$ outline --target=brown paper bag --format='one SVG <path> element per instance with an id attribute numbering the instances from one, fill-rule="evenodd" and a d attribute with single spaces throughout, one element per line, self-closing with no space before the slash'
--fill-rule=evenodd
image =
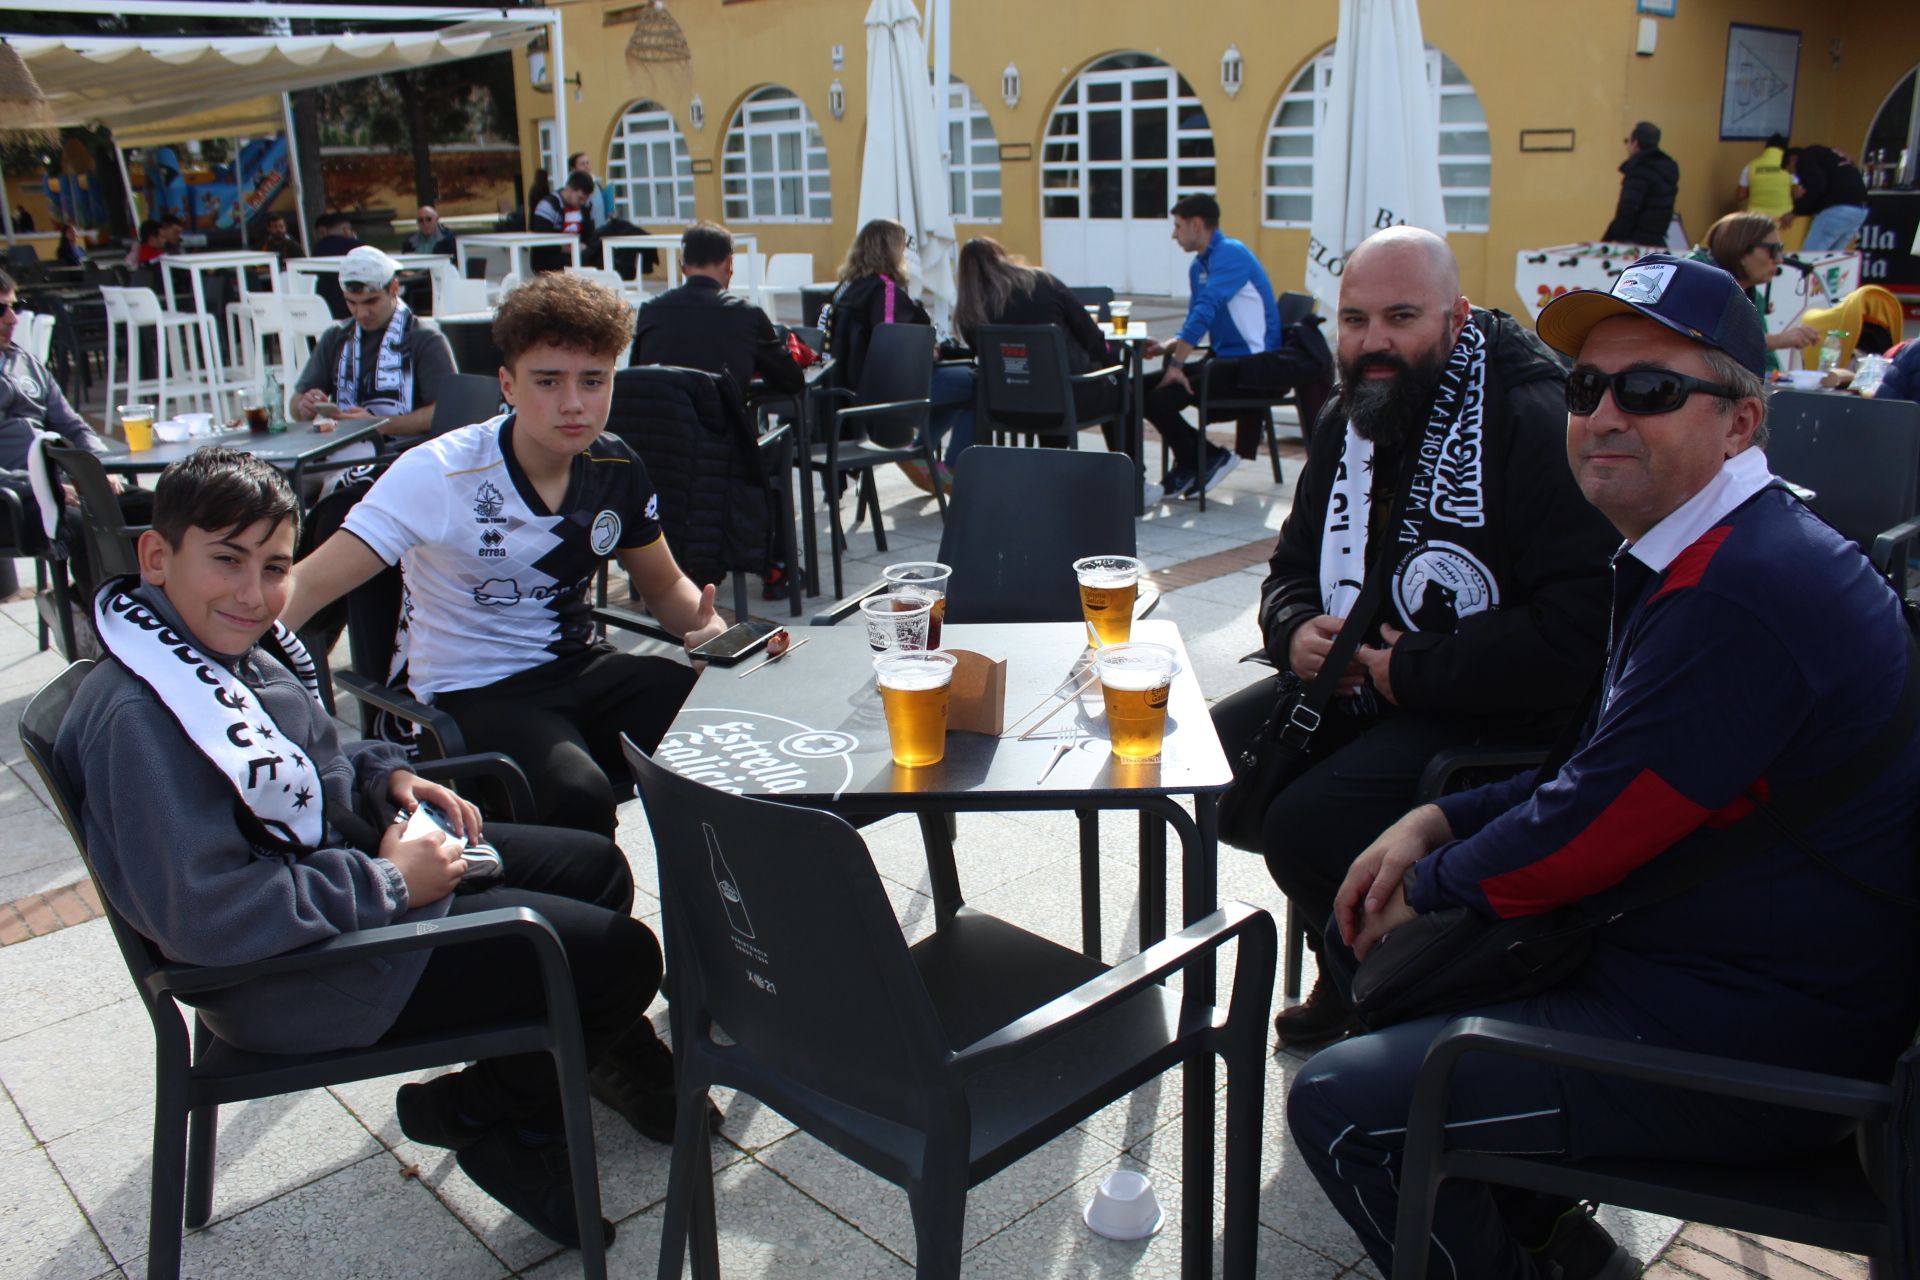
<path id="1" fill-rule="evenodd" d="M 949 697 L 948 730 L 979 733 L 998 736 L 1004 728 L 1006 680 L 1006 661 L 991 659 L 973 651 L 948 649 L 956 661 L 952 677 Z"/>

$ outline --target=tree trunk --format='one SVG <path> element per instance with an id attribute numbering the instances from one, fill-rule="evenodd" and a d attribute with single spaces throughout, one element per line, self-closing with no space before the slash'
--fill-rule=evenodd
<path id="1" fill-rule="evenodd" d="M 100 198 L 109 234 L 115 237 L 134 237 L 138 230 L 130 225 L 125 189 L 111 139 L 103 132 L 88 142 L 94 161 L 94 168 L 89 177 L 90 185 Z"/>
<path id="2" fill-rule="evenodd" d="M 428 205 L 437 203 L 437 185 L 432 170 L 426 96 L 414 72 L 402 72 L 393 77 L 403 103 L 414 167 L 416 197 L 419 204 Z"/>
<path id="3" fill-rule="evenodd" d="M 314 239 L 313 223 L 328 207 L 321 153 L 320 111 L 317 89 L 308 89 L 291 93 L 291 102 L 299 164 L 299 189 L 303 194 L 303 202 L 296 220 L 301 224 L 296 238 L 310 250 Z"/>

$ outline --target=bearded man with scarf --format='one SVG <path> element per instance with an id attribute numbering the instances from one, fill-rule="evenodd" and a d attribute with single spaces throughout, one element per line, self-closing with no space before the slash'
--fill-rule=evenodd
<path id="1" fill-rule="evenodd" d="M 457 370 L 449 342 L 433 321 L 417 317 L 400 296 L 399 263 L 376 247 L 361 246 L 342 257 L 338 279 L 350 316 L 321 335 L 295 386 L 291 415 L 304 422 L 323 415 L 344 418 L 386 417 L 379 431 L 387 437 L 419 436 L 430 430 L 438 386 Z"/>
<path id="2" fill-rule="evenodd" d="M 1609 559 L 1619 537 L 1576 487 L 1564 455 L 1566 367 L 1544 344 L 1502 312 L 1473 308 L 1460 291 L 1457 265 L 1445 241 L 1424 230 L 1398 226 L 1369 237 L 1347 260 L 1336 321 L 1339 387 L 1322 416 L 1263 586 L 1260 616 L 1266 657 L 1279 673 L 1220 701 L 1213 718 L 1230 750 L 1250 739 L 1288 689 L 1317 676 L 1370 571 L 1390 574 L 1381 606 L 1311 741 L 1311 765 L 1267 799 L 1260 851 L 1317 948 L 1339 887 L 1353 859 L 1409 807 L 1424 767 L 1440 751 L 1478 744 L 1546 747 L 1575 715 L 1600 666 L 1606 637 Z M 1341 989 L 1317 980 L 1309 999 L 1275 1018 L 1281 1043 L 1300 1047 L 1336 1038 L 1352 1029 L 1352 1012 Z"/>

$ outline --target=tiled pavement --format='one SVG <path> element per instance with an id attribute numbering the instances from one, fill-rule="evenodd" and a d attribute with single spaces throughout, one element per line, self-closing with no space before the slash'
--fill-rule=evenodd
<path id="1" fill-rule="evenodd" d="M 103 920 L 63 925 L 91 907 L 81 866 L 10 731 L 0 732 L 0 905 L 0 995 L 0 1276 L 70 1280 L 143 1274 L 152 1036 Z M 443 1152 L 408 1144 L 395 1127 L 392 1078 L 224 1109 L 213 1223 L 186 1240 L 188 1275 L 569 1277 L 578 1264 L 481 1195 Z M 1176 1072 L 1112 1107 L 978 1189 L 968 1202 L 968 1277 L 1152 1277 L 1178 1274 L 1180 1082 Z M 727 1276 L 909 1277 L 912 1237 L 904 1195 L 837 1158 L 749 1097 L 722 1096 L 723 1131 L 713 1145 Z M 1264 459 L 1230 475 L 1203 517 L 1188 504 L 1164 504 L 1139 524 L 1140 554 L 1162 574 L 1159 616 L 1179 622 L 1204 688 L 1217 697 L 1247 682 L 1236 662 L 1259 642 L 1253 615 L 1266 552 L 1291 499 L 1289 486 L 1274 487 Z M 1077 841 L 1067 814 L 961 815 L 958 861 L 970 902 L 1053 937 L 1077 938 Z M 1279 1116 L 1288 1078 L 1303 1059 L 1285 1053 L 1270 1060 L 1263 1168 L 1261 1276 L 1323 1280 L 1376 1274 L 1301 1164 Z M 1653 1274 L 1669 1278 L 1864 1276 L 1858 1260 L 1692 1227 L 1668 1248 L 1678 1222 L 1608 1211 L 1606 1221 L 1640 1258 L 1666 1252 Z M 668 1155 L 601 1109 L 595 1119 L 606 1213 L 620 1224 L 610 1268 L 616 1277 L 653 1274 Z M 1125 1245 L 1091 1236 L 1078 1214 L 1097 1179 L 1122 1166 L 1148 1171 L 1169 1212 L 1167 1226 L 1151 1241 Z M 891 471 L 881 478 L 892 548 L 882 557 L 864 528 L 853 533 L 847 581 L 867 581 L 885 561 L 932 557 L 940 530 L 932 501 Z M 896 818 L 863 830 L 908 937 L 931 927 L 925 863 L 911 818 Z M 30 601 L 0 605 L 0 724 L 13 725 L 29 694 L 62 666 L 56 656 L 35 652 Z M 640 886 L 635 913 L 658 927 L 652 848 L 637 802 L 622 810 L 620 836 Z M 1112 960 L 1134 914 L 1133 864 L 1117 842 L 1103 886 Z M 1257 857 L 1224 851 L 1220 893 L 1281 911 L 1281 899 Z"/>

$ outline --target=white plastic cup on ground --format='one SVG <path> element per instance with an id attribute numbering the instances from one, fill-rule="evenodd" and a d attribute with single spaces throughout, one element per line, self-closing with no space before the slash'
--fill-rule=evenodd
<path id="1" fill-rule="evenodd" d="M 1094 1233 L 1113 1240 L 1129 1241 L 1147 1238 L 1159 1230 L 1164 1220 L 1164 1213 L 1148 1177 L 1136 1171 L 1123 1169 L 1109 1174 L 1099 1185 L 1083 1212 L 1083 1219 Z"/>

